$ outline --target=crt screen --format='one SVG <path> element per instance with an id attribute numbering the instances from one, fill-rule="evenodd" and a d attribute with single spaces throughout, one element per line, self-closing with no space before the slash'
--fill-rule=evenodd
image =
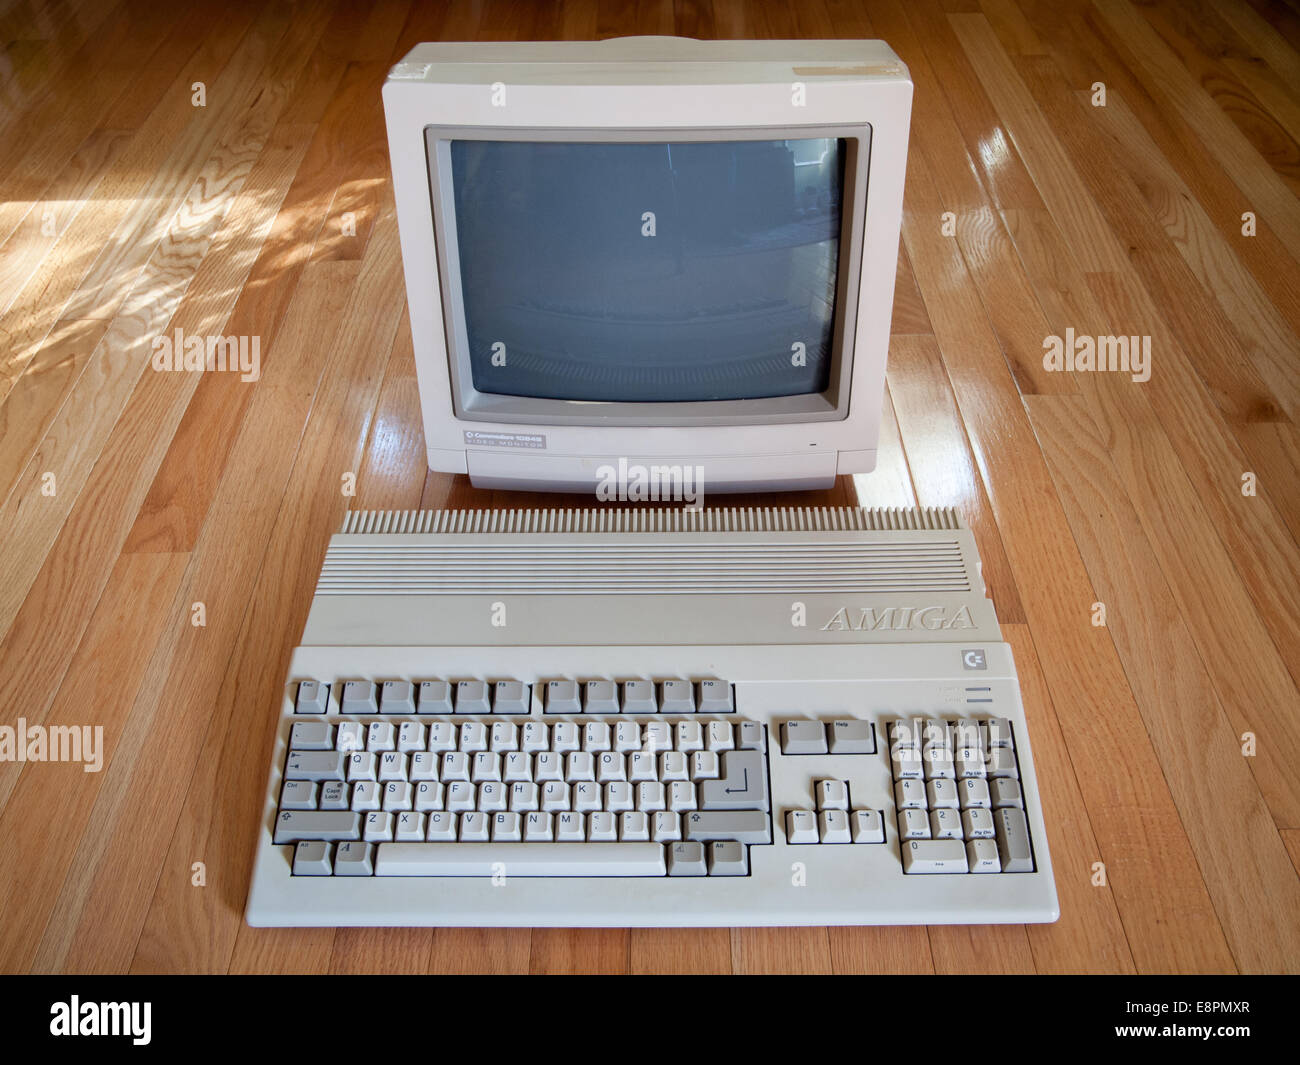
<path id="1" fill-rule="evenodd" d="M 677 402 L 750 399 L 818 393 L 828 388 L 834 317 L 845 149 L 841 139 L 662 143 L 578 143 L 454 140 L 450 143 L 453 201 L 460 266 L 459 280 L 473 385 L 479 392 L 548 399 L 625 402 Z"/>

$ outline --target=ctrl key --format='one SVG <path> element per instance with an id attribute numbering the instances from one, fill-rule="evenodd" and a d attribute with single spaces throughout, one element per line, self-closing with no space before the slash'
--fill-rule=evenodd
<path id="1" fill-rule="evenodd" d="M 968 873 L 967 855 L 964 843 L 959 839 L 936 839 L 932 840 L 913 840 L 904 842 L 902 852 L 904 873 L 912 874 Z"/>

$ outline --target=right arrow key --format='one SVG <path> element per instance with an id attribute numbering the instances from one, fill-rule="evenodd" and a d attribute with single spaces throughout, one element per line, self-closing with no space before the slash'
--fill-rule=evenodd
<path id="1" fill-rule="evenodd" d="M 769 806 L 765 757 L 761 751 L 745 750 L 734 750 L 721 753 L 721 778 L 702 781 L 700 785 L 700 808 L 704 810 L 739 810 L 765 809 Z"/>

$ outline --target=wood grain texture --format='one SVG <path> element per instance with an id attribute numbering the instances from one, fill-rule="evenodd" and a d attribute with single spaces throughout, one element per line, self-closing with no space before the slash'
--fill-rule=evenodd
<path id="1" fill-rule="evenodd" d="M 105 768 L 0 762 L 0 971 L 597 973 L 1274 972 L 1300 970 L 1300 204 L 1300 18 L 1283 5 L 1229 0 L 881 0 L 709 0 L 240 1 L 167 6 L 137 0 L 26 0 L 0 13 L 0 723 L 102 724 Z M 1053 926 L 729 929 L 249 929 L 242 919 L 279 687 L 303 624 L 326 541 L 348 507 L 587 505 L 586 498 L 481 491 L 427 470 L 378 89 L 389 66 L 419 40 L 587 39 L 637 33 L 727 37 L 884 37 L 909 65 L 916 87 L 879 466 L 821 494 L 727 498 L 726 503 L 956 505 L 975 531 L 988 587 L 1019 670 L 1063 914 Z M 186 333 L 258 336 L 261 377 L 150 371 L 152 340 L 181 326 Z M 1044 368 L 1043 340 L 1065 332 L 1151 336 L 1152 379 Z"/>

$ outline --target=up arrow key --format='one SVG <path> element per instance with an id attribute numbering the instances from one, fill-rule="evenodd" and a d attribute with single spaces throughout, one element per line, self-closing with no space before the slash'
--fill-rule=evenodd
<path id="1" fill-rule="evenodd" d="M 701 794 L 700 809 L 707 810 L 767 809 L 768 801 L 764 754 L 760 751 L 744 750 L 723 752 L 721 756 L 722 776 L 718 779 L 702 781 L 700 787 Z"/>

